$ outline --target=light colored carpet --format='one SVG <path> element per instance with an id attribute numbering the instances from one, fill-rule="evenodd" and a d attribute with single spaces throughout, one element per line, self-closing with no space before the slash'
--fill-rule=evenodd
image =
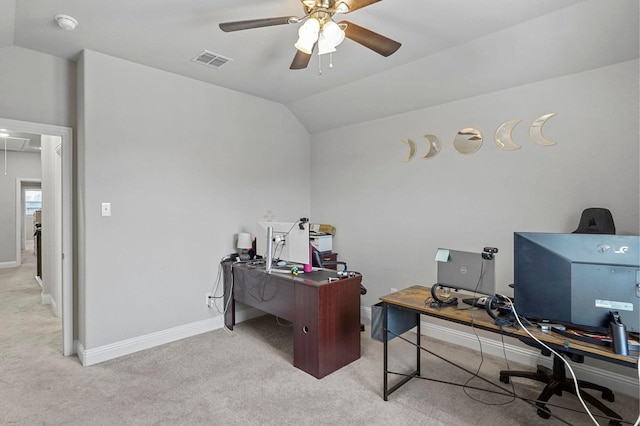
<path id="1" fill-rule="evenodd" d="M 0 270 L 0 425 L 164 425 L 221 424 L 244 425 L 381 425 L 417 424 L 424 425 L 555 425 L 564 423 L 557 419 L 544 420 L 536 415 L 536 410 L 525 402 L 507 397 L 435 382 L 415 379 L 390 396 L 388 403 L 382 400 L 382 343 L 370 340 L 369 329 L 362 335 L 362 358 L 321 380 L 315 378 L 293 367 L 292 329 L 269 315 L 237 325 L 232 334 L 222 329 L 144 351 L 89 367 L 82 367 L 76 357 L 62 357 L 60 320 L 52 316 L 50 308 L 40 304 L 40 289 L 34 279 L 33 262 L 29 259 L 19 268 Z M 479 353 L 438 341 L 427 341 L 434 352 L 473 371 L 478 368 L 481 358 Z M 430 377 L 463 384 L 472 376 L 426 353 L 423 357 L 423 372 Z M 584 425 L 591 423 L 574 396 L 552 397 L 552 402 L 578 411 L 550 407 L 569 424 Z M 403 342 L 394 340 L 391 345 L 392 367 L 408 372 L 415 351 Z M 616 402 L 608 404 L 632 424 L 638 414 L 638 399 L 616 394 Z M 485 355 L 480 374 L 498 384 L 498 370 L 506 368 L 505 360 Z M 516 378 L 514 383 L 517 394 L 534 398 L 541 390 L 542 384 Z M 492 387 L 474 378 L 469 386 Z M 510 369 L 524 368 L 512 363 Z"/>

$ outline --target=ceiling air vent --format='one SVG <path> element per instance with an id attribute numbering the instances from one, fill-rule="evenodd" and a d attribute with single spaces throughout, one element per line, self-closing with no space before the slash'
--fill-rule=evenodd
<path id="1" fill-rule="evenodd" d="M 192 60 L 194 62 L 209 66 L 217 69 L 221 68 L 223 65 L 232 60 L 232 59 L 228 58 L 212 52 L 205 50 Z"/>

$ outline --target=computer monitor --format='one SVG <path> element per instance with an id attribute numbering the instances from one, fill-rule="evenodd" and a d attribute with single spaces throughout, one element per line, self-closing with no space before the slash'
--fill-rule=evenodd
<path id="1" fill-rule="evenodd" d="M 514 292 L 515 306 L 518 314 L 534 320 L 549 320 L 577 329 L 605 333 L 609 327 L 609 311 L 617 311 L 628 331 L 640 332 L 640 315 L 638 310 L 640 297 L 640 237 L 602 234 L 564 234 L 515 232 L 514 237 Z"/>
<path id="2" fill-rule="evenodd" d="M 448 252 L 448 256 L 442 256 L 442 258 L 437 260 L 437 284 L 441 286 L 452 288 L 458 290 L 465 290 L 475 294 L 494 296 L 495 292 L 495 262 L 494 258 L 490 259 L 484 259 L 481 253 L 477 253 L 453 250 L 439 249 L 439 255 L 443 251 Z"/>
<path id="3" fill-rule="evenodd" d="M 257 234 L 256 241 L 257 254 L 269 258 L 276 260 L 283 260 L 288 262 L 304 264 L 310 264 L 309 227 L 308 222 L 296 221 L 298 222 L 258 222 L 258 226 L 259 230 Z M 267 256 L 267 229 L 272 227 L 272 233 L 273 239 L 271 256 Z"/>

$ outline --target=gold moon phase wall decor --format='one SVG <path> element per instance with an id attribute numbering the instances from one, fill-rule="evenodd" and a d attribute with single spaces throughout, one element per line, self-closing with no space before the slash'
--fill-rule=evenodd
<path id="1" fill-rule="evenodd" d="M 436 135 L 430 134 L 424 136 L 427 141 L 428 147 L 427 153 L 422 157 L 425 159 L 430 159 L 438 155 L 441 150 L 442 145 L 440 139 Z"/>
<path id="2" fill-rule="evenodd" d="M 537 144 L 543 146 L 551 146 L 556 144 L 556 142 L 550 140 L 545 137 L 542 132 L 544 126 L 548 120 L 557 113 L 549 113 L 541 116 L 534 120 L 529 129 L 529 134 L 532 141 Z"/>
<path id="3" fill-rule="evenodd" d="M 521 146 L 513 141 L 512 136 L 513 128 L 522 121 L 519 119 L 514 119 L 505 122 L 500 125 L 497 129 L 495 133 L 495 141 L 498 146 L 502 149 L 508 151 L 512 151 L 521 148 Z"/>
<path id="4" fill-rule="evenodd" d="M 414 141 L 410 139 L 402 139 L 402 142 L 406 143 L 409 148 L 409 152 L 407 157 L 402 161 L 404 162 L 408 162 L 412 160 L 416 153 L 416 145 Z"/>
<path id="5" fill-rule="evenodd" d="M 483 141 L 481 132 L 477 129 L 473 128 L 462 128 L 457 134 L 454 139 L 453 143 L 454 147 L 459 153 L 467 155 L 473 154 L 479 150 L 481 146 Z"/>
<path id="6" fill-rule="evenodd" d="M 454 149 L 458 152 L 465 155 L 470 155 L 476 152 L 481 148 L 483 141 L 483 137 L 481 131 L 476 128 L 463 128 L 458 131 L 454 138 L 453 143 Z M 521 145 L 517 143 L 513 140 L 513 129 L 522 121 L 519 119 L 511 119 L 500 124 L 495 131 L 494 139 L 499 148 L 506 151 L 514 151 L 520 149 Z M 552 146 L 557 143 L 548 139 L 542 133 L 543 127 L 550 118 L 557 114 L 552 112 L 540 116 L 533 121 L 529 128 L 529 135 L 533 143 L 542 146 Z M 442 143 L 439 137 L 433 134 L 423 135 L 427 142 L 427 153 L 421 158 L 430 159 L 435 157 L 442 151 Z M 410 161 L 415 157 L 417 150 L 416 142 L 409 138 L 400 140 L 408 146 L 409 150 L 407 157 L 401 161 L 406 162 Z"/>

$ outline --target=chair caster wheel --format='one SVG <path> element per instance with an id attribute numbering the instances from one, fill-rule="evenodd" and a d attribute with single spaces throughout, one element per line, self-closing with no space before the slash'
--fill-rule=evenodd
<path id="1" fill-rule="evenodd" d="M 508 384 L 510 379 L 508 374 L 500 374 L 499 376 L 499 380 L 504 383 Z"/>
<path id="2" fill-rule="evenodd" d="M 547 409 L 538 408 L 537 413 L 538 416 L 542 418 L 546 419 L 550 418 L 551 414 L 550 413 Z"/>
<path id="3" fill-rule="evenodd" d="M 609 391 L 606 391 L 602 393 L 602 399 L 604 399 L 610 402 L 614 402 L 615 398 L 615 396 L 613 392 Z"/>

